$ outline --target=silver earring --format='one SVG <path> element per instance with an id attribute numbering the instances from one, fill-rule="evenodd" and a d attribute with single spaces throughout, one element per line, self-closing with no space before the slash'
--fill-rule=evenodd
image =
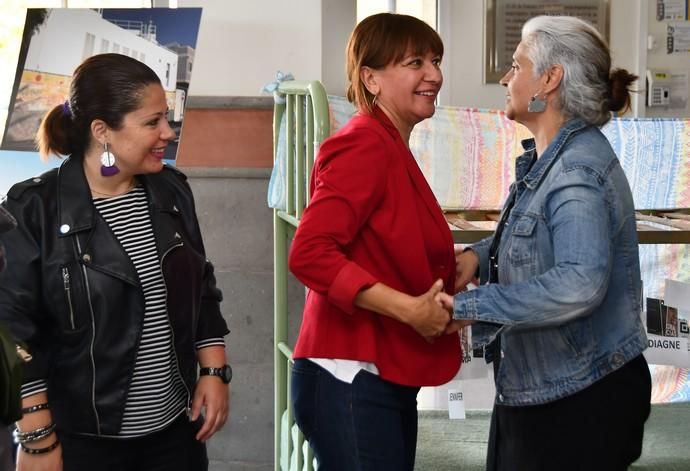
<path id="1" fill-rule="evenodd" d="M 528 104 L 527 111 L 533 113 L 540 113 L 545 111 L 546 105 L 546 101 L 538 97 L 538 94 L 535 94 L 531 99 Z"/>
<path id="2" fill-rule="evenodd" d="M 100 171 L 102 176 L 107 177 L 115 175 L 119 173 L 119 169 L 116 165 L 115 156 L 109 151 L 107 143 L 104 143 L 104 151 L 101 155 L 101 166 Z"/>

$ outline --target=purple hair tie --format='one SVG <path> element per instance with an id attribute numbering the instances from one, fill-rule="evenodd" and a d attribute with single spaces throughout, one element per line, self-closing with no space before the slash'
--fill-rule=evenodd
<path id="1" fill-rule="evenodd" d="M 68 117 L 72 116 L 71 115 L 71 112 L 70 105 L 68 100 L 67 100 L 61 105 L 62 107 L 62 112 L 63 116 Z"/>

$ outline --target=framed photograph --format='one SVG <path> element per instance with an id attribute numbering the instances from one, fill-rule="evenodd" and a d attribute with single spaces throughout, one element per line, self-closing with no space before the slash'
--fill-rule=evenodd
<path id="1" fill-rule="evenodd" d="M 27 14 L 12 94 L 8 108 L 8 115 L 0 147 L 2 151 L 36 152 L 35 136 L 45 113 L 68 98 L 72 73 L 84 59 L 100 53 L 114 53 L 126 55 L 146 64 L 158 75 L 165 92 L 169 110 L 168 120 L 177 137 L 166 149 L 165 159 L 171 162 L 175 161 L 195 52 L 202 8 L 81 9 L 77 8 L 29 8 Z"/>
<path id="2" fill-rule="evenodd" d="M 520 42 L 522 26 L 530 18 L 541 15 L 566 15 L 579 17 L 591 23 L 608 41 L 609 35 L 609 0 L 485 0 L 485 54 L 484 83 L 498 83 L 510 66 L 515 49 Z"/>

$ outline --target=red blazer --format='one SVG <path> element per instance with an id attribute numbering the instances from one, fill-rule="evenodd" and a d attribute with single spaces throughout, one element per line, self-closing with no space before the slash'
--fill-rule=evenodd
<path id="1" fill-rule="evenodd" d="M 336 134 L 323 142 L 314 166 L 311 181 L 311 200 L 303 215 L 292 243 L 288 266 L 294 275 L 309 288 L 301 327 L 294 353 L 295 358 L 333 358 L 358 360 L 375 363 L 383 379 L 399 384 L 413 386 L 438 385 L 449 381 L 459 369 L 461 356 L 458 334 L 445 335 L 430 344 L 411 327 L 390 318 L 355 306 L 354 299 L 358 292 L 378 282 L 416 297 L 428 291 L 435 280 L 443 278 L 445 290 L 451 294 L 454 286 L 455 264 L 452 236 L 438 203 L 412 155 L 395 127 L 383 112 L 376 108 L 373 115 L 357 114 Z"/>

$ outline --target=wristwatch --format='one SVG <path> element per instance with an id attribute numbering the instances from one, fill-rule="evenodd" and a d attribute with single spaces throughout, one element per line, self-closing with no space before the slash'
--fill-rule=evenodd
<path id="1" fill-rule="evenodd" d="M 226 384 L 230 383 L 233 375 L 231 365 L 227 364 L 221 367 L 210 367 L 200 368 L 199 373 L 200 376 L 217 376 Z"/>

